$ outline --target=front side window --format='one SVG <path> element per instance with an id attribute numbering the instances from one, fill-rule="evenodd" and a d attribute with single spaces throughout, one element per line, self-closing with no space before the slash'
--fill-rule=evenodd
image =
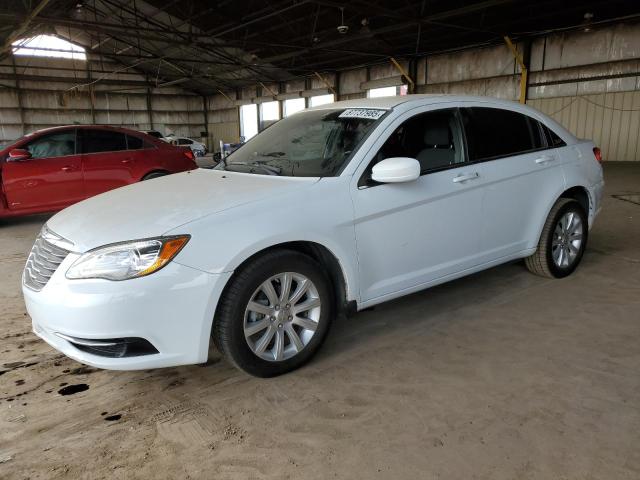
<path id="1" fill-rule="evenodd" d="M 65 156 L 70 155 L 74 155 L 76 150 L 76 130 L 70 130 L 70 131 L 55 133 L 41 136 L 28 144 L 26 148 L 34 159 L 41 158 L 48 158 Z"/>
<path id="2" fill-rule="evenodd" d="M 301 112 L 276 123 L 229 156 L 225 161 L 220 163 L 216 168 L 249 173 L 304 177 L 315 177 L 336 176 L 347 163 L 364 138 L 374 127 L 385 114 L 387 110 L 360 108 L 351 108 Z"/>
<path id="3" fill-rule="evenodd" d="M 406 157 L 413 158 L 419 161 L 421 168 L 421 173 L 442 169 L 462 163 L 465 159 L 462 136 L 455 109 L 446 109 L 418 114 L 401 124 L 388 138 L 375 157 L 370 168 L 376 163 L 387 158 L 398 157 Z"/>
<path id="4" fill-rule="evenodd" d="M 120 151 L 127 149 L 126 137 L 124 133 L 104 130 L 98 130 L 88 129 L 82 131 L 82 153 L 94 153 Z"/>
<path id="5" fill-rule="evenodd" d="M 462 116 L 469 153 L 470 161 L 478 161 L 520 154 L 541 148 L 540 128 L 527 116 L 513 111 L 496 108 L 473 107 L 461 109 Z"/>

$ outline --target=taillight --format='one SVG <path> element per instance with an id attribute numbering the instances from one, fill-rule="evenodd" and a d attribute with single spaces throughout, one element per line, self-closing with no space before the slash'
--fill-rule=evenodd
<path id="1" fill-rule="evenodd" d="M 184 154 L 189 160 L 194 161 L 195 159 L 193 152 L 189 149 L 183 152 Z"/>
<path id="2" fill-rule="evenodd" d="M 596 160 L 600 163 L 602 162 L 602 156 L 600 148 L 596 147 L 594 147 L 593 150 L 594 155 Z"/>

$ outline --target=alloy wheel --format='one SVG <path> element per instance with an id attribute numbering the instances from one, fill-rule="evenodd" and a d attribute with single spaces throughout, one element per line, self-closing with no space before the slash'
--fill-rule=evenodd
<path id="1" fill-rule="evenodd" d="M 317 288 L 309 278 L 296 272 L 284 272 L 271 277 L 262 283 L 251 296 L 244 313 L 244 334 L 248 345 L 254 354 L 267 361 L 283 361 L 293 357 L 303 350 L 313 337 L 318 327 L 322 306 Z"/>
<path id="2" fill-rule="evenodd" d="M 562 268 L 568 268 L 574 263 L 580 252 L 582 246 L 584 229 L 582 220 L 579 214 L 573 211 L 567 211 L 560 219 L 556 225 L 553 236 L 552 245 L 552 257 L 556 266 Z"/>

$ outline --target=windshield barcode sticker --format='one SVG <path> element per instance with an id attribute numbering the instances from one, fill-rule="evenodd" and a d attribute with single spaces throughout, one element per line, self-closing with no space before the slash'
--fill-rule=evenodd
<path id="1" fill-rule="evenodd" d="M 383 116 L 386 112 L 386 110 L 377 109 L 359 108 L 349 108 L 339 115 L 339 118 L 362 118 L 376 120 Z"/>

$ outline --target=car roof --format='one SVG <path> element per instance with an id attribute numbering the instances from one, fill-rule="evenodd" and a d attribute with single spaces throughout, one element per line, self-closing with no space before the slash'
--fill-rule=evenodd
<path id="1" fill-rule="evenodd" d="M 488 102 L 509 108 L 518 102 L 490 97 L 463 95 L 441 94 L 411 94 L 406 95 L 371 98 L 362 98 L 336 102 L 322 105 L 308 109 L 309 110 L 316 110 L 340 108 L 369 108 L 392 109 L 400 105 L 406 104 L 424 105 L 448 102 L 471 101 Z"/>
<path id="2" fill-rule="evenodd" d="M 140 131 L 127 128 L 108 125 L 80 125 L 73 124 L 67 125 L 53 127 L 37 130 L 24 136 L 39 135 L 67 129 L 74 128 L 93 130 L 106 130 L 115 131 L 128 134 L 132 133 L 136 134 L 145 133 Z"/>
<path id="3" fill-rule="evenodd" d="M 411 94 L 407 95 L 373 98 L 363 98 L 336 102 L 307 109 L 305 111 L 352 108 L 374 108 L 390 110 L 401 106 L 405 111 L 415 107 L 440 104 L 463 102 L 472 102 L 472 105 L 484 104 L 488 106 L 519 112 L 536 118 L 549 127 L 567 143 L 573 143 L 578 140 L 573 134 L 552 118 L 530 106 L 516 101 L 484 96 L 458 95 L 448 94 Z"/>

